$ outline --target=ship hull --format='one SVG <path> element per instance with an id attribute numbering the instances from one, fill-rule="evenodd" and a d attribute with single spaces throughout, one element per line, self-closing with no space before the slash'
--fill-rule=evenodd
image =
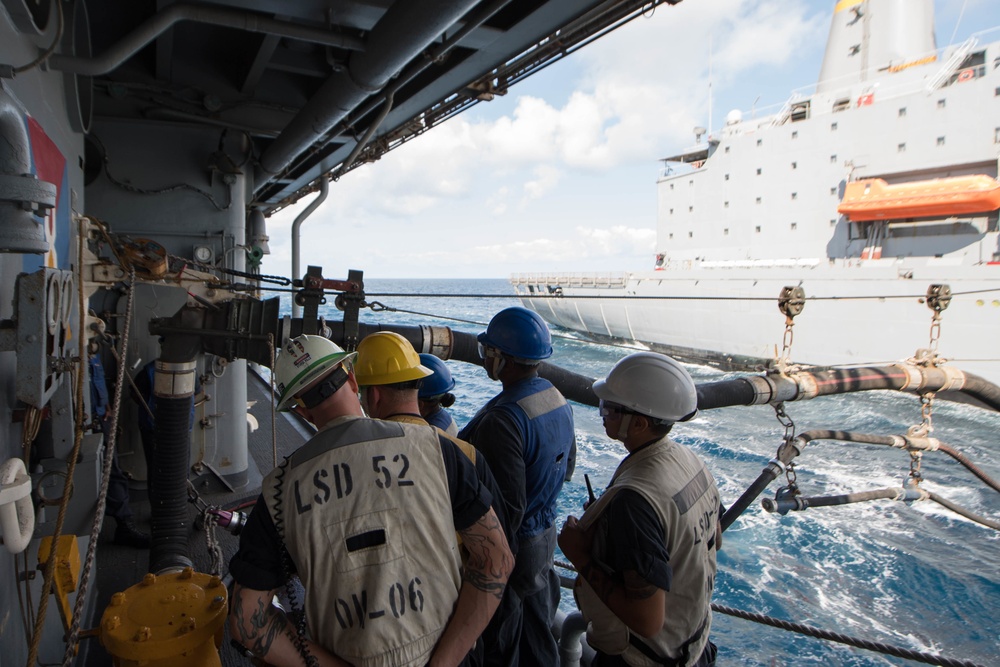
<path id="1" fill-rule="evenodd" d="M 798 363 L 823 366 L 867 364 L 905 359 L 931 346 L 930 329 L 933 313 L 924 302 L 930 284 L 947 284 L 955 295 L 941 317 L 938 353 L 963 370 L 1000 384 L 1000 362 L 996 361 L 995 332 L 1000 330 L 1000 302 L 996 291 L 1000 286 L 1000 265 L 904 267 L 893 260 L 859 262 L 852 266 L 695 268 L 607 275 L 571 274 L 515 277 L 512 281 L 523 304 L 539 313 L 549 323 L 602 339 L 641 343 L 693 363 L 702 363 L 728 370 L 755 370 L 780 354 L 785 334 L 785 316 L 778 311 L 778 296 L 785 286 L 802 286 L 807 298 L 803 312 L 794 319 L 791 359 Z"/>

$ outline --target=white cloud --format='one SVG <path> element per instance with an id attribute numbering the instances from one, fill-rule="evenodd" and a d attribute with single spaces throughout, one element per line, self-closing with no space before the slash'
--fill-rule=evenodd
<path id="1" fill-rule="evenodd" d="M 504 98 L 472 109 L 331 185 L 330 199 L 303 229 L 303 267 L 310 263 L 350 265 L 386 276 L 506 275 L 512 270 L 585 270 L 595 267 L 630 269 L 650 267 L 655 235 L 655 213 L 648 207 L 638 216 L 636 202 L 614 200 L 635 189 L 622 187 L 621 178 L 635 178 L 634 164 L 648 170 L 648 202 L 655 199 L 654 175 L 658 158 L 694 142 L 692 127 L 707 124 L 709 51 L 716 92 L 735 85 L 755 67 L 795 66 L 805 51 L 823 40 L 830 4 L 789 0 L 714 0 L 659 7 L 650 18 L 639 18 L 538 75 L 547 98 L 514 89 Z M 307 202 L 271 218 L 272 261 L 281 261 L 288 251 L 274 230 L 284 229 Z M 587 193 L 618 202 L 604 210 L 580 208 L 584 198 L 573 192 L 580 177 L 600 191 Z M 744 89 L 740 101 L 748 109 L 753 95 Z"/>

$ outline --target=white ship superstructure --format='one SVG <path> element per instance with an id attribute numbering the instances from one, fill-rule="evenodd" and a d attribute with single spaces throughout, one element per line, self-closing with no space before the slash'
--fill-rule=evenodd
<path id="1" fill-rule="evenodd" d="M 891 361 L 931 346 L 929 331 L 932 313 L 922 299 L 931 285 L 948 285 L 955 296 L 941 316 L 939 352 L 963 370 L 1000 382 L 995 340 L 1000 329 L 1000 249 L 998 245 L 1000 126 L 1000 44 L 996 30 L 939 51 L 934 48 L 931 1 L 861 0 L 836 5 L 820 83 L 807 92 L 795 92 L 776 114 L 752 119 L 731 111 L 720 131 L 700 136 L 698 145 L 665 159 L 658 187 L 658 242 L 654 270 L 612 274 L 521 274 L 511 278 L 524 303 L 555 324 L 598 336 L 646 343 L 685 359 L 732 368 L 752 368 L 774 358 L 786 325 L 775 304 L 785 286 L 802 286 L 807 298 L 804 312 L 795 319 L 793 359 L 804 364 L 831 365 Z"/>

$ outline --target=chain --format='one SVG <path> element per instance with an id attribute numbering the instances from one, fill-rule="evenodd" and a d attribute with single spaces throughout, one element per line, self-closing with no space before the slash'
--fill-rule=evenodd
<path id="1" fill-rule="evenodd" d="M 223 555 L 221 546 L 217 538 L 215 531 L 218 521 L 218 516 L 207 509 L 202 513 L 206 540 L 206 547 L 211 558 L 209 574 L 219 576 L 221 572 L 223 563 Z"/>
<path id="2" fill-rule="evenodd" d="M 793 340 L 793 331 L 794 321 L 792 317 L 786 317 L 786 325 L 783 338 L 783 345 L 780 360 L 783 362 L 789 362 L 791 355 L 791 351 Z"/>
<path id="3" fill-rule="evenodd" d="M 247 278 L 255 281 L 272 283 L 284 286 L 292 285 L 292 279 L 283 276 L 259 274 L 232 269 L 222 268 L 201 263 L 195 260 L 174 255 L 169 255 L 170 259 L 186 263 L 189 266 L 208 271 L 214 271 L 229 275 Z"/>
<path id="4" fill-rule="evenodd" d="M 935 312 L 932 317 L 932 321 L 930 326 L 929 345 L 929 351 L 931 358 L 936 357 L 937 353 L 941 330 L 941 312 Z"/>
<path id="5" fill-rule="evenodd" d="M 913 480 L 914 484 L 919 484 L 922 480 L 921 466 L 922 460 L 922 451 L 910 451 L 910 462 L 909 479 Z"/>
<path id="6" fill-rule="evenodd" d="M 776 418 L 779 423 L 784 427 L 783 441 L 783 445 L 788 446 L 795 437 L 795 426 L 793 420 L 785 411 L 783 402 L 779 402 L 774 407 Z M 794 460 L 787 464 L 785 472 L 786 474 L 787 488 L 793 491 L 797 489 L 796 482 L 796 474 Z"/>

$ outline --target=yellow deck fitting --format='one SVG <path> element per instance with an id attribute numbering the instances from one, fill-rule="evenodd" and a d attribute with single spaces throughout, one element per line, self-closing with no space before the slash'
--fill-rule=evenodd
<path id="1" fill-rule="evenodd" d="M 227 611 L 227 591 L 219 577 L 196 572 L 190 566 L 181 571 L 160 575 L 146 574 L 142 582 L 114 595 L 102 618 L 100 630 L 101 642 L 112 656 L 116 667 L 166 667 L 170 666 L 217 667 L 221 665 L 218 648 L 221 643 Z"/>

